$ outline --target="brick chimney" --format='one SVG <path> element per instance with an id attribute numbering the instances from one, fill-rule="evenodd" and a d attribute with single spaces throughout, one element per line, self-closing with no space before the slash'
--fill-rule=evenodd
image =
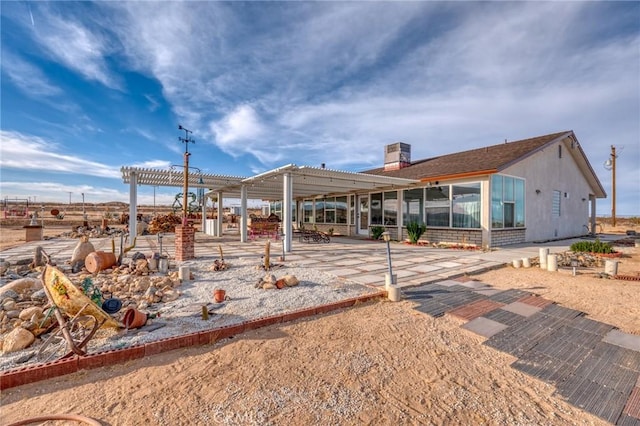
<path id="1" fill-rule="evenodd" d="M 386 145 L 385 148 L 384 171 L 398 170 L 411 165 L 411 146 L 412 145 L 400 142 Z"/>

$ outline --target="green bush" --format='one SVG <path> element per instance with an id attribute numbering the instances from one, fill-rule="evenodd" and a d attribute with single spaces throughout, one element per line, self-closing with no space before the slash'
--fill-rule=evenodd
<path id="1" fill-rule="evenodd" d="M 385 228 L 382 226 L 373 226 L 370 228 L 370 232 L 373 239 L 376 240 L 380 239 L 380 238 L 385 231 Z"/>
<path id="2" fill-rule="evenodd" d="M 410 242 L 413 244 L 417 243 L 420 238 L 426 231 L 426 225 L 416 222 L 410 222 L 406 227 Z"/>
<path id="3" fill-rule="evenodd" d="M 570 250 L 574 252 L 604 253 L 605 254 L 614 253 L 615 251 L 611 245 L 606 242 L 601 242 L 598 238 L 594 241 L 582 241 L 574 243 L 570 246 Z"/>

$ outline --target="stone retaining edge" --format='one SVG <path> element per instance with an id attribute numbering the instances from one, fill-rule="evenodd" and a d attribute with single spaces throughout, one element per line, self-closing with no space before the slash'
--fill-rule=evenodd
<path id="1" fill-rule="evenodd" d="M 387 291 L 378 292 L 317 306 L 297 310 L 267 317 L 250 320 L 240 323 L 169 338 L 116 350 L 110 350 L 84 356 L 74 356 L 69 358 L 31 366 L 10 370 L 0 373 L 0 391 L 23 385 L 61 376 L 83 370 L 110 366 L 181 348 L 201 345 L 212 344 L 223 339 L 252 330 L 276 324 L 284 323 L 353 306 L 357 304 L 387 297 Z"/>

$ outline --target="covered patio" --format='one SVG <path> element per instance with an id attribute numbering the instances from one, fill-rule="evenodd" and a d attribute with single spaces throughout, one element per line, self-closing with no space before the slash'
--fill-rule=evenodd
<path id="1" fill-rule="evenodd" d="M 241 201 L 241 216 L 240 241 L 247 242 L 248 238 L 246 225 L 248 221 L 247 206 L 248 200 L 253 199 L 267 201 L 282 201 L 282 226 L 284 250 L 290 253 L 293 233 L 293 219 L 291 214 L 295 200 L 336 195 L 365 194 L 371 192 L 413 187 L 420 184 L 419 180 L 326 169 L 322 167 L 300 166 L 290 164 L 250 177 L 242 177 L 197 173 L 189 173 L 188 188 L 203 188 L 207 190 L 205 197 L 217 199 L 219 212 L 224 211 L 223 198 L 235 198 Z M 129 229 L 132 233 L 136 233 L 137 201 L 137 185 L 147 185 L 169 187 L 183 187 L 183 173 L 172 170 L 166 170 L 129 167 L 121 167 L 123 182 L 130 185 Z M 218 213 L 213 232 L 213 236 L 222 236 L 223 226 L 222 215 Z M 206 213 L 203 202 L 203 231 Z"/>

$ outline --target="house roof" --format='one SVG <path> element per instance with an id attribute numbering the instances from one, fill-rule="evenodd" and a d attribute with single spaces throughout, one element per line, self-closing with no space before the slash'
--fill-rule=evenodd
<path id="1" fill-rule="evenodd" d="M 471 150 L 419 160 L 411 163 L 411 165 L 397 170 L 385 171 L 383 167 L 366 171 L 362 173 L 426 180 L 427 179 L 480 174 L 495 173 L 522 158 L 564 135 L 571 132 L 561 132 L 528 139 L 489 146 Z"/>
<path id="2" fill-rule="evenodd" d="M 362 172 L 371 174 L 421 180 L 422 182 L 456 178 L 477 176 L 497 173 L 537 152 L 545 147 L 558 141 L 566 139 L 573 142 L 577 145 L 579 154 L 573 154 L 573 157 L 598 198 L 603 198 L 607 195 L 578 143 L 573 131 L 565 131 L 517 141 L 498 144 L 461 152 L 414 161 L 410 165 L 400 169 L 387 171 L 382 167 Z"/>
<path id="3" fill-rule="evenodd" d="M 249 199 L 277 200 L 283 199 L 283 174 L 289 174 L 292 178 L 292 197 L 297 198 L 310 198 L 321 196 L 342 195 L 347 193 L 373 191 L 379 191 L 414 186 L 420 184 L 419 180 L 359 173 L 290 164 L 250 177 L 244 177 L 198 173 L 194 172 L 189 173 L 189 189 L 198 188 L 204 188 L 212 192 L 223 192 L 225 197 L 240 198 L 243 186 L 246 190 Z M 166 170 L 129 167 L 121 167 L 123 183 L 131 183 L 132 174 L 136 174 L 136 182 L 141 185 L 167 186 L 182 187 L 184 175 L 182 170 Z"/>

